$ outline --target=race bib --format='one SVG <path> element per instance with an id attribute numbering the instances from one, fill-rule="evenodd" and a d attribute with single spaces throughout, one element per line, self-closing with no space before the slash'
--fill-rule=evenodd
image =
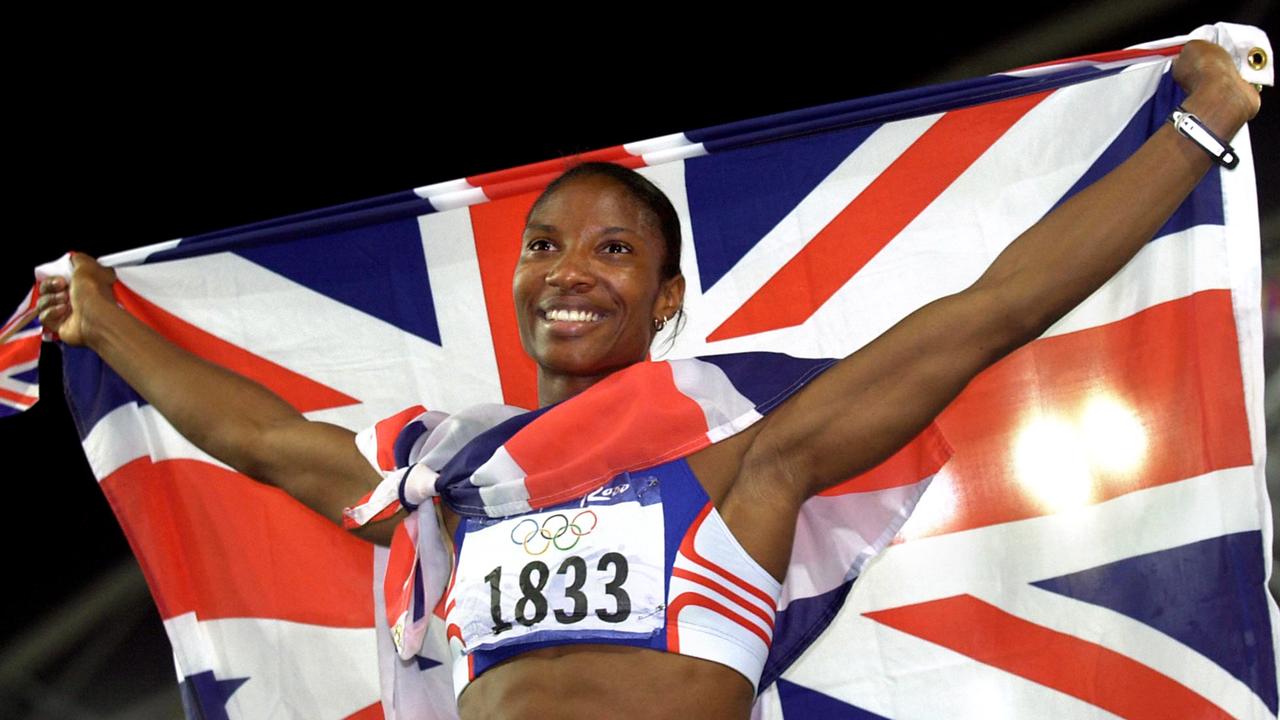
<path id="1" fill-rule="evenodd" d="M 544 511 L 497 520 L 468 518 L 451 596 L 456 601 L 446 621 L 459 626 L 466 652 L 518 643 L 550 640 L 587 641 L 593 638 L 646 638 L 662 628 L 664 622 L 665 586 L 663 511 L 657 478 L 623 474 L 581 500 Z"/>

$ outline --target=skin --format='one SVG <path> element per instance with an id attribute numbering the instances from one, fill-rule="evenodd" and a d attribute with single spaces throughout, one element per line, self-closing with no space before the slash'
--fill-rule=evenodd
<path id="1" fill-rule="evenodd" d="M 819 377 L 751 429 L 689 457 L 689 464 L 743 548 L 779 580 L 786 569 L 800 503 L 815 493 L 873 467 L 920 432 L 981 370 L 1037 336 L 1121 268 L 1156 231 L 1211 166 L 1206 154 L 1166 125 L 1118 169 L 1068 201 L 1018 238 L 969 289 L 928 304 Z M 84 257 L 70 280 L 52 277 L 41 286 L 40 319 L 65 342 L 93 349 L 195 444 L 249 476 L 280 487 L 337 523 L 346 507 L 381 480 L 356 451 L 349 430 L 307 420 L 262 387 L 195 358 L 169 344 L 116 306 L 111 295 L 113 272 Z M 670 317 L 683 301 L 684 279 L 659 277 L 665 247 L 649 212 L 612 180 L 591 176 L 568 183 L 534 210 L 512 285 L 522 341 L 538 366 L 540 403 L 547 404 L 573 396 L 618 369 L 646 359 L 655 318 Z M 724 666 L 693 658 L 631 648 L 579 645 L 544 649 L 522 654 L 484 674 L 461 695 L 460 710 L 464 718 L 607 716 L 621 706 L 638 718 L 684 717 L 695 706 L 700 717 L 748 718 L 754 691 L 746 679 Z M 1175 79 L 1190 93 L 1184 104 L 1220 136 L 1231 137 L 1259 108 L 1259 94 L 1240 78 L 1225 51 L 1204 43 L 1191 43 L 1174 64 Z M 600 317 L 578 323 L 546 318 L 548 310 L 589 310 Z M 368 538 L 386 542 L 394 521 L 361 531 Z M 452 532 L 457 517 L 445 519 Z"/>
<path id="2" fill-rule="evenodd" d="M 538 365 L 539 403 L 543 406 L 573 396 L 611 373 L 644 359 L 655 334 L 654 320 L 672 317 L 683 303 L 684 276 L 661 279 L 660 269 L 665 256 L 665 243 L 653 214 L 616 181 L 602 176 L 587 176 L 568 184 L 535 206 L 522 237 L 522 251 L 513 277 L 513 292 L 522 346 Z M 548 310 L 574 310 L 591 313 L 597 318 L 586 322 L 555 321 L 547 319 Z"/>

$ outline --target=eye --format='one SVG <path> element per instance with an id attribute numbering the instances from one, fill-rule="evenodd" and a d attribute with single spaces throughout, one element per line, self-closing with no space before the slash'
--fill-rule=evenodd
<path id="1" fill-rule="evenodd" d="M 602 247 L 603 251 L 608 254 L 624 254 L 632 252 L 632 248 L 628 245 L 620 241 L 607 241 Z"/>
<path id="2" fill-rule="evenodd" d="M 544 238 L 537 238 L 528 242 L 526 249 L 534 252 L 551 250 L 555 248 L 550 241 Z"/>

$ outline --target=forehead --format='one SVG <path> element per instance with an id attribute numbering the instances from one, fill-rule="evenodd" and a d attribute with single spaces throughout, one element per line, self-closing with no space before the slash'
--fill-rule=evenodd
<path id="1" fill-rule="evenodd" d="M 587 176 L 572 179 L 541 199 L 530 212 L 528 218 L 528 225 L 551 225 L 562 230 L 597 226 L 622 228 L 643 234 L 657 234 L 658 222 L 655 213 L 618 181 L 604 176 Z"/>

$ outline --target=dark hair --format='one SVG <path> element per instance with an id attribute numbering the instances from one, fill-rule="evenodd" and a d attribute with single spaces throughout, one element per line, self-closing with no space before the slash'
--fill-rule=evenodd
<path id="1" fill-rule="evenodd" d="M 547 199 L 568 182 L 581 178 L 596 177 L 607 177 L 619 183 L 654 215 L 665 244 L 665 257 L 660 271 L 661 279 L 666 280 L 680 274 L 681 247 L 682 243 L 680 222 L 674 206 L 663 192 L 649 180 L 635 171 L 614 163 L 600 162 L 584 162 L 572 167 L 549 184 L 533 204 L 526 219 Z"/>

